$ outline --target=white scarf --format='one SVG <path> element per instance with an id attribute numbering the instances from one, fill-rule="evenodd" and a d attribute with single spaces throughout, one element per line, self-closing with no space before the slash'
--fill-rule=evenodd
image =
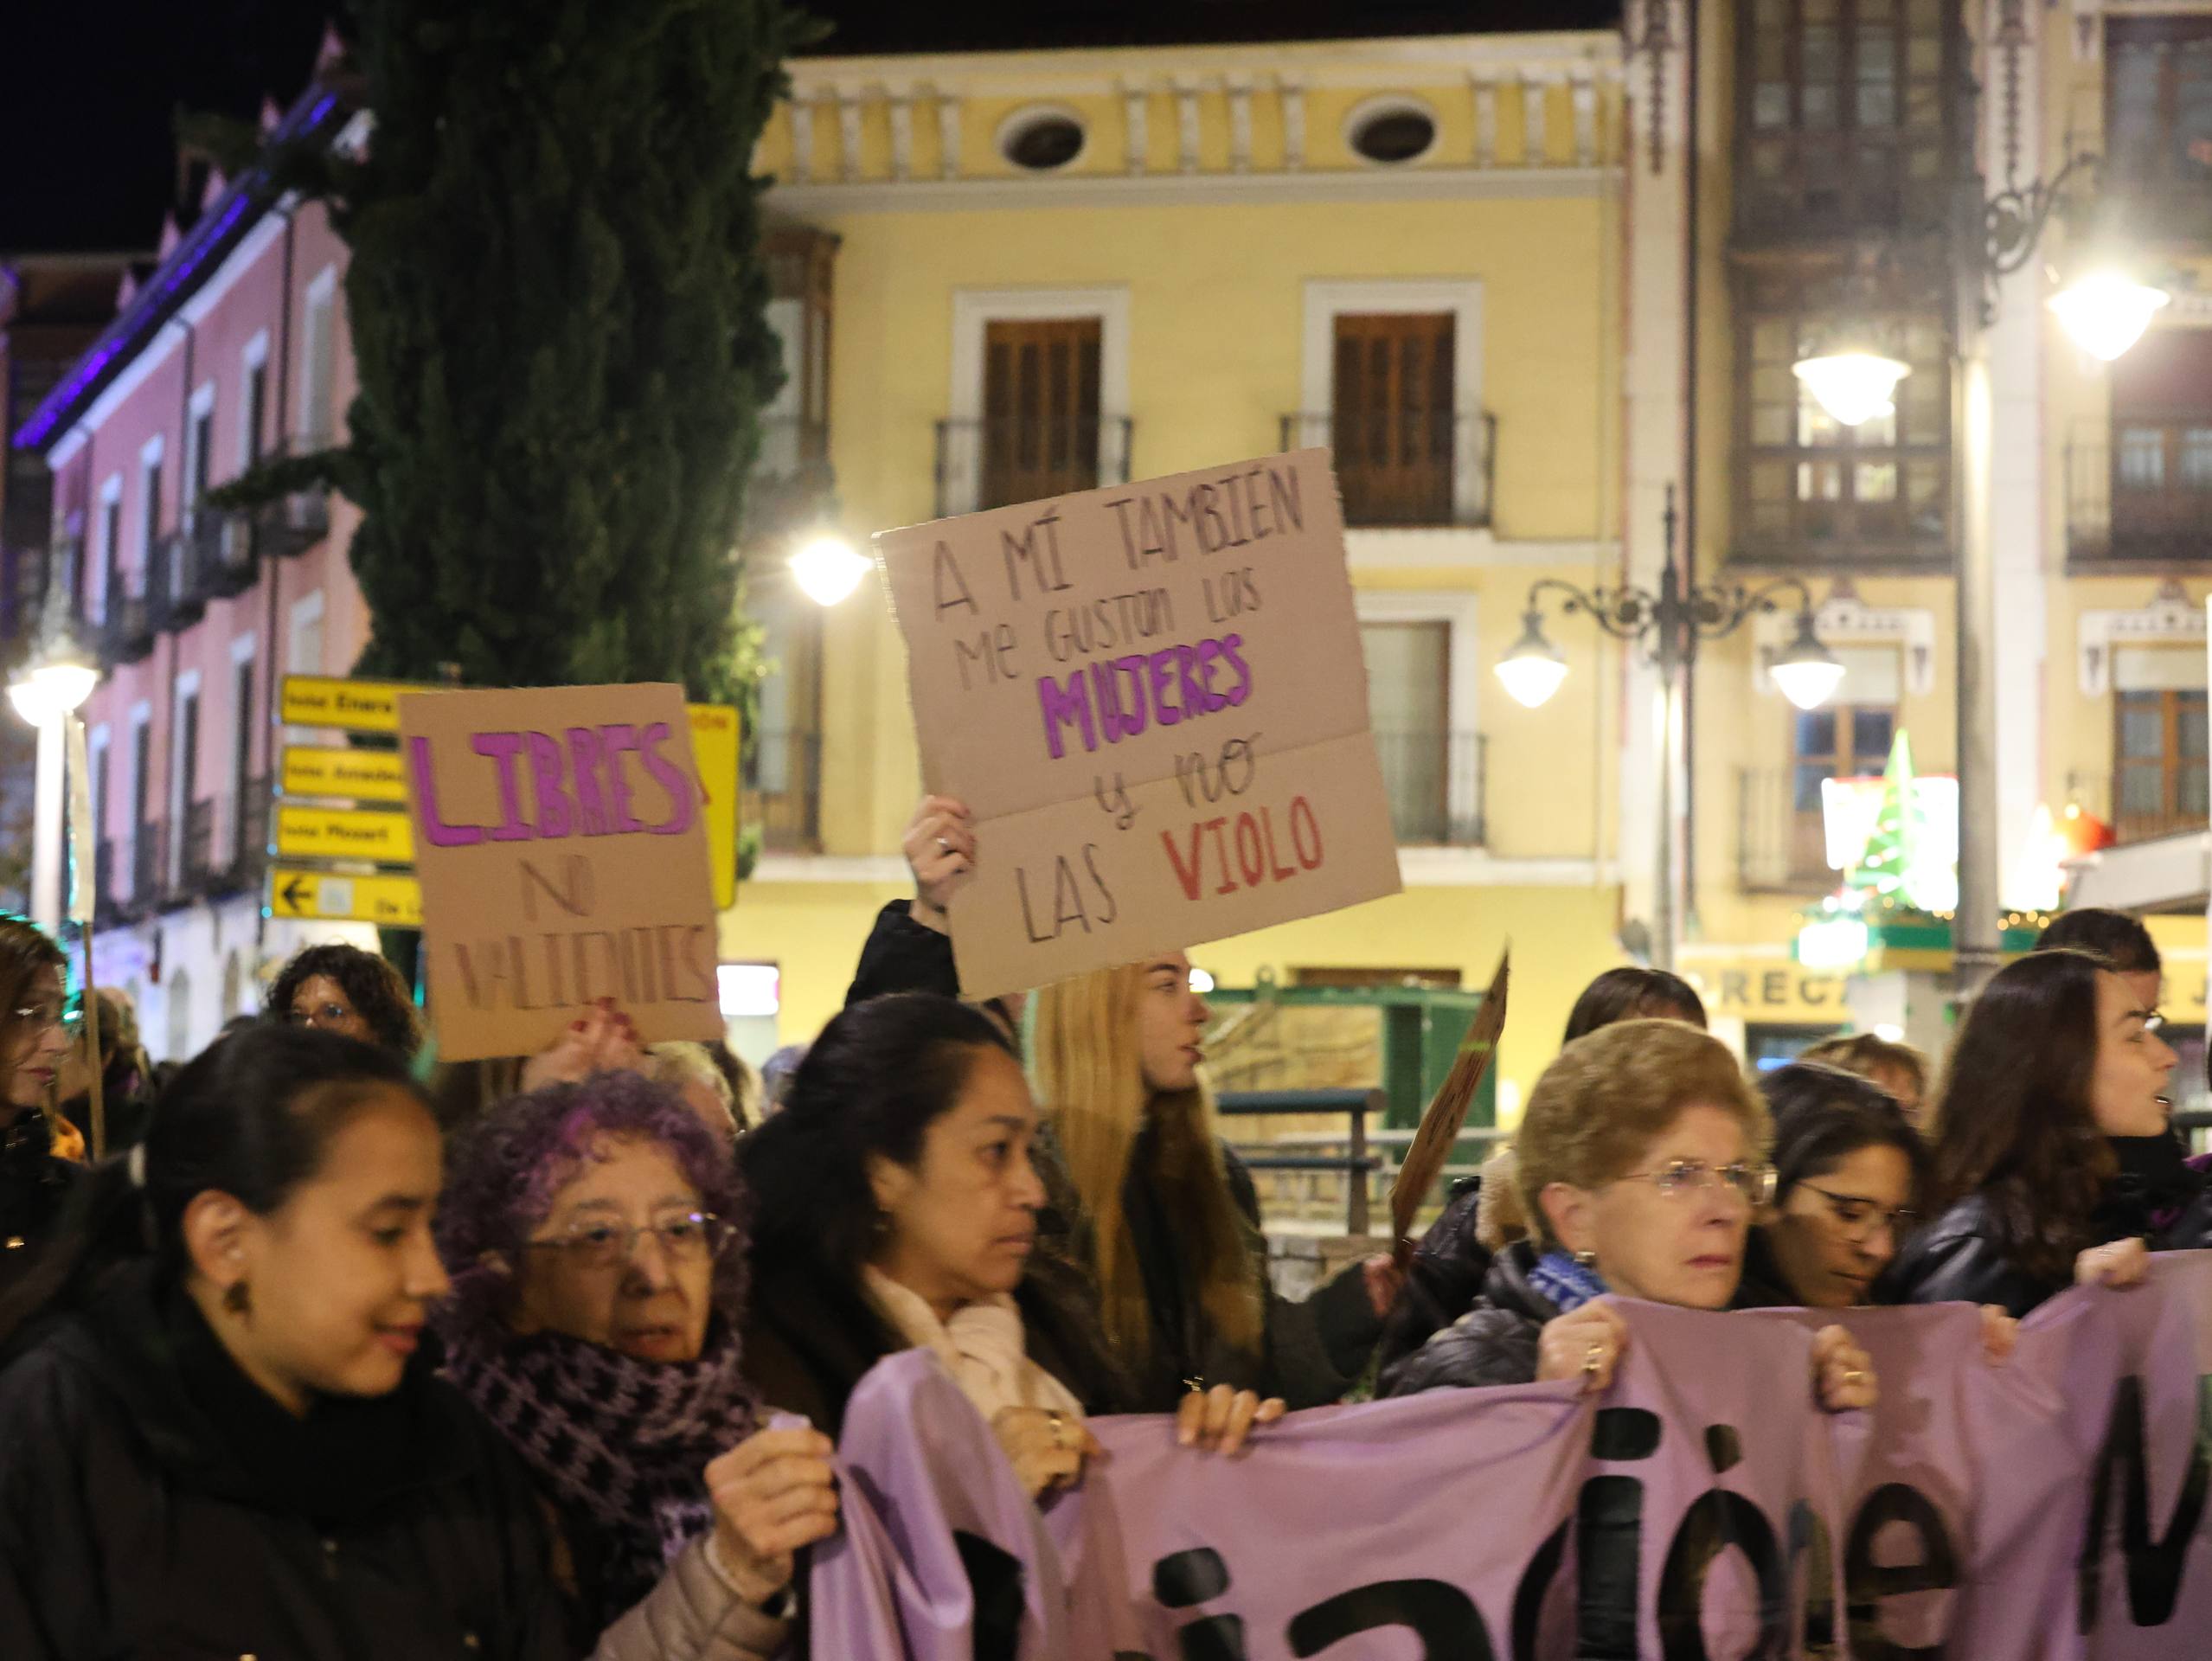
<path id="1" fill-rule="evenodd" d="M 930 1348 L 988 1422 L 1010 1406 L 1059 1412 L 1080 1423 L 1083 1416 L 1080 1403 L 1061 1382 L 1027 1356 L 1021 1315 L 1012 1298 L 1003 1294 L 961 1305 L 949 1323 L 939 1320 L 926 1299 L 869 1265 L 863 1270 L 865 1288 L 896 1331 L 910 1346 Z"/>

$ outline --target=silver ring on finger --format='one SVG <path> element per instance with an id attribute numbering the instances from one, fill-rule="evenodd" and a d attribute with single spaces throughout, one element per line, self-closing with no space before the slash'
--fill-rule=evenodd
<path id="1" fill-rule="evenodd" d="M 1601 1344 L 1592 1342 L 1587 1349 L 1582 1369 L 1583 1377 L 1593 1380 L 1598 1374 L 1604 1355 L 1604 1348 Z"/>
<path id="2" fill-rule="evenodd" d="M 1066 1451 L 1068 1445 L 1066 1433 L 1067 1428 L 1064 1414 L 1057 1410 L 1048 1411 L 1048 1418 L 1050 1424 L 1054 1446 L 1059 1451 Z"/>
<path id="3" fill-rule="evenodd" d="M 941 851 L 948 855 L 953 851 L 949 841 L 941 835 L 933 838 L 936 845 Z"/>

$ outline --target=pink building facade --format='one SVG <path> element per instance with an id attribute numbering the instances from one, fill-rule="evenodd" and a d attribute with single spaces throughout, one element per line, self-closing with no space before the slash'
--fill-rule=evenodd
<path id="1" fill-rule="evenodd" d="M 66 585 L 80 632 L 98 654 L 105 676 L 86 709 L 99 901 L 93 949 L 96 978 L 133 993 L 149 1051 L 181 1060 L 208 1043 L 228 1018 L 256 1008 L 272 967 L 311 939 L 374 936 L 360 926 L 292 923 L 263 918 L 272 773 L 285 736 L 273 721 L 284 675 L 348 673 L 367 636 L 367 613 L 345 556 L 356 512 L 335 494 L 304 491 L 251 512 L 217 510 L 203 497 L 262 459 L 320 449 L 340 435 L 355 377 L 343 314 L 345 253 L 321 205 L 280 196 L 258 172 L 220 188 L 120 316 L 16 437 L 43 449 L 54 478 L 54 555 L 48 580 Z M 288 126 L 343 144 L 349 112 L 312 89 L 285 119 Z"/>

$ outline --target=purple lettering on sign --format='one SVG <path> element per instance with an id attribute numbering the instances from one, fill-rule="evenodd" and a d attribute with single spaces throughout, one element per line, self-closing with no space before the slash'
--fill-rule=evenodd
<path id="1" fill-rule="evenodd" d="M 660 753 L 660 747 L 669 742 L 671 734 L 668 722 L 654 722 L 646 728 L 639 749 L 640 760 L 645 770 L 666 792 L 672 806 L 668 820 L 650 828 L 655 835 L 678 835 L 689 830 L 696 816 L 696 805 L 691 779 Z"/>
<path id="2" fill-rule="evenodd" d="M 437 847 L 472 846 L 482 842 L 485 833 L 481 827 L 469 824 L 450 825 L 444 821 L 438 805 L 431 741 L 427 737 L 419 736 L 410 739 L 410 764 L 425 840 Z"/>
<path id="3" fill-rule="evenodd" d="M 523 735 L 514 731 L 475 734 L 471 743 L 475 754 L 495 761 L 502 818 L 500 825 L 490 833 L 493 841 L 529 841 L 534 833 L 522 815 L 517 762 L 523 746 Z"/>

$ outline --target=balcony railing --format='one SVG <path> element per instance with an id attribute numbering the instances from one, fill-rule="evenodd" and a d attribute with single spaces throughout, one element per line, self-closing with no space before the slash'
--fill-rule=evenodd
<path id="1" fill-rule="evenodd" d="M 1376 732 L 1374 737 L 1397 842 L 1406 845 L 1480 847 L 1485 843 L 1484 800 L 1486 740 L 1478 733 L 1426 732 Z"/>
<path id="2" fill-rule="evenodd" d="M 131 845 L 131 882 L 125 907 L 128 914 L 144 916 L 159 909 L 168 898 L 167 864 L 168 825 L 164 823 L 138 824 Z"/>
<path id="3" fill-rule="evenodd" d="M 817 852 L 820 844 L 820 764 L 822 740 L 818 733 L 766 730 L 752 734 L 745 748 L 740 822 L 760 827 L 763 850 L 776 852 Z"/>
<path id="4" fill-rule="evenodd" d="M 1838 876 L 1826 863 L 1824 818 L 1817 801 L 1810 810 L 1798 806 L 1794 771 L 1789 768 L 1738 770 L 1738 884 L 1743 890 L 1818 893 L 1834 887 Z"/>
<path id="5" fill-rule="evenodd" d="M 2170 836 L 2205 830 L 2212 821 L 2212 801 L 2208 801 L 2208 763 L 2201 760 L 2180 763 L 2170 779 L 2155 764 L 2145 767 L 2140 782 L 2131 791 L 2127 779 L 2092 773 L 2069 773 L 2066 780 L 2067 801 L 2110 827 L 2118 843 L 2129 844 Z"/>
<path id="6" fill-rule="evenodd" d="M 1347 527 L 1484 527 L 1491 523 L 1497 418 L 1486 413 L 1380 408 L 1368 411 L 1286 414 L 1280 420 L 1280 447 L 1288 450 L 1320 446 L 1331 449 Z"/>
<path id="7" fill-rule="evenodd" d="M 171 632 L 189 626 L 204 614 L 207 594 L 197 579 L 195 538 L 189 530 L 179 529 L 157 542 L 151 552 L 146 583 L 150 625 L 156 632 Z"/>
<path id="8" fill-rule="evenodd" d="M 2068 555 L 2071 565 L 2106 567 L 2163 567 L 2212 561 L 2212 443 L 2201 454 L 2186 446 L 2164 445 L 2156 455 L 2118 456 L 2104 433 L 2074 439 L 2068 447 Z M 2212 417 L 2193 429 L 2212 433 Z"/>
<path id="9" fill-rule="evenodd" d="M 106 666 L 143 661 L 151 650 L 155 636 L 142 574 L 111 572 L 112 586 L 106 597 L 104 615 L 99 626 L 99 653 Z"/>
<path id="10" fill-rule="evenodd" d="M 205 890 L 214 872 L 215 802 L 209 800 L 195 800 L 187 805 L 179 869 L 180 881 L 184 892 L 196 894 Z"/>
<path id="11" fill-rule="evenodd" d="M 243 794 L 232 818 L 234 844 L 231 854 L 232 869 L 244 878 L 257 877 L 266 865 L 271 805 L 269 779 L 265 776 L 249 777 L 243 785 Z"/>
<path id="12" fill-rule="evenodd" d="M 222 511 L 203 507 L 196 513 L 190 532 L 192 545 L 188 574 L 192 590 L 202 600 L 234 597 L 251 587 L 257 574 L 259 523 L 251 513 Z"/>
<path id="13" fill-rule="evenodd" d="M 1134 420 L 1110 415 L 1058 425 L 1008 419 L 942 420 L 936 423 L 935 471 L 938 517 L 1074 493 L 1104 485 L 1129 482 Z"/>
<path id="14" fill-rule="evenodd" d="M 101 837 L 94 843 L 94 927 L 99 930 L 111 927 L 119 920 L 119 914 L 114 888 L 116 864 L 116 847 L 112 838 Z"/>

